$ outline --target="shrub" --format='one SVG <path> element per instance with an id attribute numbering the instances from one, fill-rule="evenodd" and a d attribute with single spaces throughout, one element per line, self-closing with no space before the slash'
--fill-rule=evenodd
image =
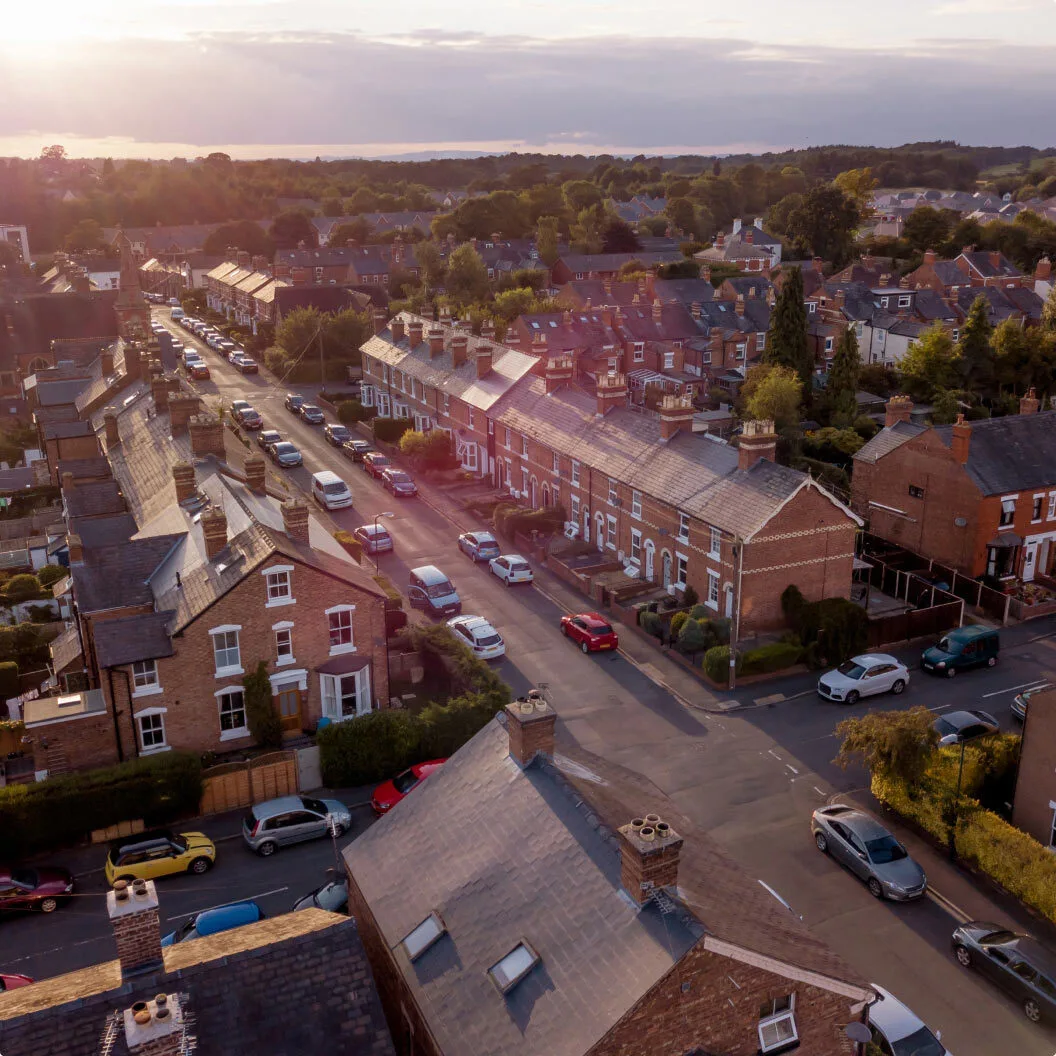
<path id="1" fill-rule="evenodd" d="M 511 504 L 505 504 L 495 508 L 495 526 L 504 534 L 511 538 L 516 532 L 528 536 L 533 530 L 542 535 L 552 535 L 561 531 L 567 518 L 564 508 L 558 505 L 543 507 L 537 510 L 527 510 Z"/>
<path id="2" fill-rule="evenodd" d="M 42 587 L 50 587 L 68 574 L 68 570 L 64 567 L 60 565 L 46 565 L 37 572 L 37 577 Z"/>
<path id="3" fill-rule="evenodd" d="M 49 622 L 58 618 L 50 605 L 43 604 L 37 605 L 29 605 L 26 611 L 30 620 L 34 622 Z"/>
<path id="4" fill-rule="evenodd" d="M 698 594 L 693 586 L 689 585 L 685 589 L 682 596 L 682 604 L 687 607 L 692 608 L 698 604 L 699 598 Z"/>
<path id="5" fill-rule="evenodd" d="M 729 644 L 731 635 L 731 620 L 721 617 L 714 617 L 709 620 L 710 628 L 716 639 L 718 644 L 725 645 Z"/>
<path id="6" fill-rule="evenodd" d="M 690 618 L 689 613 L 683 612 L 678 612 L 672 618 L 670 622 L 670 635 L 672 639 L 677 639 L 683 627 Z"/>
<path id="7" fill-rule="evenodd" d="M 335 540 L 358 562 L 362 561 L 363 544 L 354 534 L 343 529 L 340 529 L 333 532 Z"/>
<path id="8" fill-rule="evenodd" d="M 423 758 L 443 758 L 452 755 L 490 721 L 503 706 L 505 702 L 497 705 L 491 694 L 470 694 L 452 699 L 446 705 L 432 704 L 421 712 L 418 719 L 421 728 L 420 737 L 420 748 Z"/>
<path id="9" fill-rule="evenodd" d="M 782 611 L 790 628 L 798 633 L 806 650 L 805 659 L 813 666 L 837 664 L 866 649 L 868 636 L 868 616 L 863 608 L 844 598 L 827 598 L 820 601 L 808 603 L 796 585 L 791 583 L 781 594 Z"/>
<path id="10" fill-rule="evenodd" d="M 775 672 L 791 666 L 799 661 L 802 651 L 800 647 L 778 642 L 762 646 L 756 649 L 745 652 L 741 657 L 741 671 L 745 676 Z"/>
<path id="11" fill-rule="evenodd" d="M 663 621 L 657 613 L 646 611 L 640 614 L 639 623 L 640 627 L 647 633 L 659 639 L 663 639 L 664 629 Z"/>
<path id="12" fill-rule="evenodd" d="M 369 421 L 376 415 L 374 409 L 366 407 L 358 400 L 348 400 L 340 402 L 337 406 L 337 415 L 342 424 L 351 425 L 358 422 Z"/>
<path id="13" fill-rule="evenodd" d="M 0 661 L 16 661 L 22 670 L 29 670 L 35 665 L 41 665 L 47 662 L 49 655 L 47 643 L 36 624 L 25 623 L 14 626 L 0 626 Z"/>
<path id="14" fill-rule="evenodd" d="M 798 587 L 794 584 L 789 584 L 781 594 L 780 601 L 782 610 L 786 623 L 793 627 L 801 622 L 803 611 L 807 603 Z"/>
<path id="15" fill-rule="evenodd" d="M 412 430 L 404 433 L 399 442 L 401 453 L 414 459 L 420 468 L 438 470 L 452 469 L 459 464 L 453 451 L 450 438 L 441 430 L 437 429 L 424 433 Z"/>
<path id="16" fill-rule="evenodd" d="M 5 592 L 7 599 L 13 603 L 23 602 L 33 598 L 37 598 L 41 593 L 41 584 L 36 575 L 23 573 L 13 576 L 6 585 Z"/>
<path id="17" fill-rule="evenodd" d="M 201 768 L 199 756 L 174 751 L 101 769 L 56 777 L 40 783 L 10 785 L 0 790 L 0 857 L 9 861 L 31 853 L 63 846 L 83 840 L 91 831 L 124 821 L 142 818 L 147 826 L 164 825 L 199 812 L 202 789 Z"/>
<path id="18" fill-rule="evenodd" d="M 282 723 L 274 704 L 266 661 L 260 660 L 254 670 L 245 675 L 242 681 L 247 725 L 257 744 L 264 748 L 276 749 L 282 746 Z"/>
<path id="19" fill-rule="evenodd" d="M 702 652 L 714 644 L 714 637 L 710 633 L 710 629 L 705 621 L 687 619 L 682 627 L 677 639 L 676 647 L 680 653 L 691 654 Z"/>
<path id="20" fill-rule="evenodd" d="M 713 681 L 724 685 L 728 683 L 730 652 L 729 646 L 717 646 L 708 650 L 705 654 L 703 664 L 706 673 Z"/>
<path id="21" fill-rule="evenodd" d="M 376 440 L 386 442 L 396 443 L 411 426 L 411 422 L 406 419 L 400 419 L 376 417 L 373 420 L 373 433 Z"/>
<path id="22" fill-rule="evenodd" d="M 710 618 L 712 611 L 706 605 L 700 604 L 696 604 L 691 608 L 690 615 L 693 619 L 706 620 Z"/>
<path id="23" fill-rule="evenodd" d="M 332 724 L 319 730 L 317 736 L 324 784 L 331 787 L 356 786 L 380 781 L 401 771 L 418 759 L 426 758 L 419 753 L 421 730 L 415 717 L 401 710 L 380 710 L 351 720 Z"/>

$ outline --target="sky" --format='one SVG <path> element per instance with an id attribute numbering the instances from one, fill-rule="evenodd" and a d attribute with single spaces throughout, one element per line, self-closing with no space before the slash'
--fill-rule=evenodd
<path id="1" fill-rule="evenodd" d="M 46 144 L 62 143 L 73 156 L 173 157 L 223 150 L 235 157 L 385 156 L 413 152 L 522 150 L 574 153 L 731 153 L 838 143 L 887 145 L 942 138 L 987 145 L 1056 145 L 1056 0 L 890 0 L 875 5 L 837 0 L 726 0 L 663 0 L 460 0 L 456 4 L 402 0 L 14 0 L 0 15 L 0 155 L 33 156 Z"/>

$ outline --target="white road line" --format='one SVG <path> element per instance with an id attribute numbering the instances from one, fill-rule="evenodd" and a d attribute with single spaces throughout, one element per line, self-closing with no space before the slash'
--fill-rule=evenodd
<path id="1" fill-rule="evenodd" d="M 1042 687 L 1048 684 L 1046 680 L 1042 679 L 1027 683 L 1011 687 L 983 695 L 983 699 L 985 699 L 1027 688 Z"/>
<path id="2" fill-rule="evenodd" d="M 934 711 L 945 710 L 953 705 L 947 704 L 943 704 L 927 708 L 930 711 Z"/>
<path id="3" fill-rule="evenodd" d="M 971 916 L 961 909 L 948 898 L 929 886 L 927 890 L 927 896 L 929 897 L 961 923 L 964 923 L 971 919 Z"/>
<path id="4" fill-rule="evenodd" d="M 779 761 L 781 761 L 779 755 L 772 749 L 768 749 L 768 753 L 772 756 Z"/>
<path id="5" fill-rule="evenodd" d="M 791 771 L 798 776 L 799 772 L 796 768 L 790 764 L 786 763 L 784 765 Z"/>
<path id="6" fill-rule="evenodd" d="M 816 786 L 813 786 L 814 791 L 820 796 L 824 798 L 825 796 L 825 792 Z"/>
<path id="7" fill-rule="evenodd" d="M 231 903 L 222 903 L 215 906 L 206 907 L 186 913 L 173 915 L 168 917 L 166 921 L 173 921 L 192 916 L 205 911 L 218 908 Z M 288 891 L 288 886 L 248 896 L 237 901 L 258 899 Z"/>

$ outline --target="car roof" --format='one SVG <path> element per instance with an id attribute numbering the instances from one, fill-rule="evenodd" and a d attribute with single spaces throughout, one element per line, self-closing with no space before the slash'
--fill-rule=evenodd
<path id="1" fill-rule="evenodd" d="M 337 474 L 330 470 L 322 470 L 313 474 L 313 479 L 322 484 L 333 483 L 345 483 Z"/>
<path id="2" fill-rule="evenodd" d="M 494 534 L 489 531 L 480 530 L 466 533 L 467 536 L 474 538 L 479 541 L 496 541 Z"/>
<path id="3" fill-rule="evenodd" d="M 958 710 L 949 712 L 939 716 L 955 727 L 960 728 L 982 721 L 989 721 L 991 718 L 981 711 Z"/>
<path id="4" fill-rule="evenodd" d="M 243 923 L 250 923 L 262 919 L 263 915 L 258 905 L 251 899 L 201 911 L 195 920 L 195 929 L 200 936 L 212 934 Z"/>
<path id="5" fill-rule="evenodd" d="M 609 624 L 611 622 L 600 614 L 595 612 L 575 614 L 580 618 L 588 622 L 593 623 Z"/>
<path id="6" fill-rule="evenodd" d="M 281 441 L 275 445 L 276 449 L 283 448 L 291 449 L 296 450 L 295 446 L 292 442 L 288 441 Z"/>
<path id="7" fill-rule="evenodd" d="M 458 616 L 452 621 L 463 626 L 471 630 L 484 630 L 482 629 L 495 630 L 487 619 L 481 616 L 472 615 Z"/>
<path id="8" fill-rule="evenodd" d="M 521 561 L 527 563 L 527 559 L 521 555 L 517 553 L 508 553 L 500 555 L 510 561 Z"/>
<path id="9" fill-rule="evenodd" d="M 889 835 L 889 831 L 879 822 L 868 813 L 852 809 L 834 816 L 843 823 L 856 835 L 866 841 Z"/>
<path id="10" fill-rule="evenodd" d="M 899 662 L 896 658 L 888 654 L 872 653 L 865 653 L 852 658 L 852 662 L 856 663 L 862 666 L 874 664 L 891 663 L 898 664 Z"/>
<path id="11" fill-rule="evenodd" d="M 158 842 L 171 840 L 175 834 L 169 829 L 156 829 L 121 838 L 110 842 L 109 846 L 111 850 L 117 850 L 123 852 L 127 852 L 140 847 L 154 844 Z"/>
<path id="12" fill-rule="evenodd" d="M 435 565 L 426 565 L 411 569 L 411 573 L 424 582 L 431 585 L 447 581 L 448 577 Z"/>
<path id="13" fill-rule="evenodd" d="M 878 1026 L 889 1042 L 896 1042 L 912 1034 L 926 1024 L 909 1008 L 888 991 L 874 983 L 873 988 L 880 995 L 880 999 L 869 1006 L 869 1020 Z"/>
<path id="14" fill-rule="evenodd" d="M 944 637 L 965 640 L 992 635 L 997 633 L 995 629 L 979 625 L 966 625 L 957 628 L 953 628 L 944 635 Z"/>
<path id="15" fill-rule="evenodd" d="M 378 524 L 370 523 L 359 527 L 356 531 L 360 531 L 370 535 L 384 535 L 388 534 L 387 529 Z"/>
<path id="16" fill-rule="evenodd" d="M 259 819 L 265 819 L 280 814 L 295 810 L 305 810 L 302 796 L 284 796 L 254 804 L 251 808 L 251 813 Z"/>

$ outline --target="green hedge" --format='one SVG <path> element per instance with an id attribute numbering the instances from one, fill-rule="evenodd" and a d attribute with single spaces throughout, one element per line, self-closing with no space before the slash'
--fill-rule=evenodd
<path id="1" fill-rule="evenodd" d="M 835 666 L 866 649 L 868 637 L 868 616 L 863 608 L 844 598 L 828 598 L 815 602 L 807 602 L 796 585 L 791 584 L 781 594 L 781 605 L 788 626 L 798 634 L 805 649 L 804 658 L 812 667 Z"/>
<path id="2" fill-rule="evenodd" d="M 564 509 L 559 504 L 532 510 L 507 503 L 496 508 L 494 516 L 496 527 L 511 539 L 516 532 L 529 537 L 533 530 L 542 535 L 551 535 L 562 531 L 567 517 Z"/>
<path id="3" fill-rule="evenodd" d="M 79 842 L 94 830 L 128 820 L 143 819 L 147 826 L 166 824 L 184 816 L 198 814 L 202 792 L 201 763 L 198 755 L 170 752 L 157 757 L 132 761 L 111 767 L 53 778 L 41 783 L 12 785 L 0 789 L 0 860 L 14 860 L 26 854 Z"/>
<path id="4" fill-rule="evenodd" d="M 740 658 L 739 673 L 748 676 L 779 671 L 798 663 L 802 654 L 802 648 L 792 644 L 779 642 L 762 646 L 753 650 L 746 651 Z"/>
<path id="5" fill-rule="evenodd" d="M 407 430 L 411 428 L 412 423 L 407 419 L 397 419 L 385 417 L 375 417 L 372 424 L 374 438 L 378 441 L 396 443 Z"/>
<path id="6" fill-rule="evenodd" d="M 728 645 L 714 647 L 705 652 L 703 665 L 708 677 L 720 684 L 727 685 L 729 678 L 729 671 L 730 649 Z"/>
<path id="7" fill-rule="evenodd" d="M 342 424 L 351 425 L 359 422 L 371 420 L 375 415 L 374 409 L 366 407 L 358 400 L 345 400 L 337 404 L 337 415 Z"/>

